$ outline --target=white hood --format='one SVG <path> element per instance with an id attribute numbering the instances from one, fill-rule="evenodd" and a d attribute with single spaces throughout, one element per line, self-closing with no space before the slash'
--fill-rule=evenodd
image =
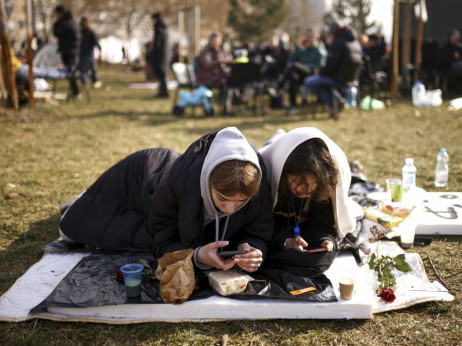
<path id="1" fill-rule="evenodd" d="M 259 151 L 265 163 L 270 181 L 271 185 L 271 190 L 274 208 L 276 204 L 278 187 L 283 167 L 287 158 L 294 149 L 302 143 L 312 138 L 320 138 L 326 143 L 327 147 L 337 166 L 339 173 L 339 181 L 336 188 L 336 194 L 332 198 L 337 229 L 340 237 L 342 237 L 356 228 L 356 218 L 362 216 L 363 212 L 359 205 L 348 197 L 348 192 L 351 181 L 351 173 L 348 161 L 342 149 L 321 131 L 319 129 L 311 127 L 304 127 L 295 129 L 278 138 L 274 142 Z"/>

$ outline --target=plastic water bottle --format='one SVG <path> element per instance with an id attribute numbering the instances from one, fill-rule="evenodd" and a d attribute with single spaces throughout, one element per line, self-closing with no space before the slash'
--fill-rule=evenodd
<path id="1" fill-rule="evenodd" d="M 417 106 L 422 106 L 425 102 L 426 94 L 426 90 L 424 84 L 419 79 L 414 85 L 412 88 L 412 100 L 414 105 Z"/>
<path id="2" fill-rule="evenodd" d="M 444 187 L 447 185 L 449 168 L 448 167 L 449 156 L 446 150 L 446 148 L 441 148 L 440 151 L 437 156 L 437 163 L 435 173 L 435 186 L 438 187 Z"/>
<path id="3" fill-rule="evenodd" d="M 344 108 L 352 108 L 357 106 L 357 97 L 358 91 L 356 87 L 354 86 L 350 87 L 346 87 L 344 91 L 345 93 L 345 101 Z"/>
<path id="4" fill-rule="evenodd" d="M 402 169 L 402 176 L 403 190 L 404 194 L 410 194 L 415 189 L 416 185 L 416 168 L 414 165 L 414 159 L 412 158 L 406 158 L 405 160 L 405 164 Z"/>

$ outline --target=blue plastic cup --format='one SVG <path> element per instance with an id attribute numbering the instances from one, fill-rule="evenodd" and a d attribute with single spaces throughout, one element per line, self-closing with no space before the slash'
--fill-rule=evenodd
<path id="1" fill-rule="evenodd" d="M 130 263 L 132 264 L 127 264 L 121 267 L 122 272 L 124 277 L 124 282 L 126 289 L 127 298 L 139 297 L 141 294 L 141 290 L 142 272 L 144 268 L 143 264 L 135 263 Z"/>

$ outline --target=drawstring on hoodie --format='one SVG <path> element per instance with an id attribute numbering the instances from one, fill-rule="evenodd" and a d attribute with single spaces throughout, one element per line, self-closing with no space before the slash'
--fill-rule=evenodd
<path id="1" fill-rule="evenodd" d="M 216 233 L 215 241 L 219 241 L 219 221 L 218 214 L 215 214 Z M 227 228 L 229 217 L 228 215 L 226 218 L 226 219 L 222 236 L 221 240 L 224 240 L 225 235 Z"/>

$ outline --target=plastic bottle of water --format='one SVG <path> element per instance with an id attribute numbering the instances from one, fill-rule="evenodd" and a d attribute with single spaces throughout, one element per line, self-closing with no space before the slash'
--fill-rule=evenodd
<path id="1" fill-rule="evenodd" d="M 357 105 L 357 97 L 358 91 L 356 87 L 354 86 L 350 87 L 346 87 L 344 91 L 345 93 L 345 102 L 344 107 L 345 109 L 350 108 L 356 107 Z"/>
<path id="2" fill-rule="evenodd" d="M 416 186 L 416 168 L 414 165 L 414 159 L 412 158 L 406 158 L 405 160 L 405 164 L 402 169 L 402 175 L 403 191 L 406 196 L 407 193 L 409 198 Z"/>
<path id="3" fill-rule="evenodd" d="M 414 85 L 412 88 L 412 100 L 414 105 L 417 106 L 422 106 L 425 102 L 425 100 L 426 90 L 424 85 L 419 79 Z"/>
<path id="4" fill-rule="evenodd" d="M 443 187 L 447 185 L 449 168 L 448 167 L 449 156 L 446 150 L 446 148 L 441 148 L 440 151 L 437 156 L 437 163 L 435 173 L 435 186 L 438 187 Z"/>

